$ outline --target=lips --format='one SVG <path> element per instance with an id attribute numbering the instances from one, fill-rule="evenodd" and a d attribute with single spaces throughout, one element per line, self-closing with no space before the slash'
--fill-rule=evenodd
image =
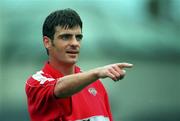
<path id="1" fill-rule="evenodd" d="M 66 51 L 66 53 L 71 54 L 78 54 L 79 52 L 80 51 L 73 50 L 70 50 Z"/>

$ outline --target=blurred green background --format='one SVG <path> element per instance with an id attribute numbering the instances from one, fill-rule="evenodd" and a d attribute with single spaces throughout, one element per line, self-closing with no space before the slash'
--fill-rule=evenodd
<path id="1" fill-rule="evenodd" d="M 114 121 L 180 121 L 180 6 L 180 0 L 93 0 L 34 0 L 1 0 L 0 3 L 0 121 L 29 121 L 27 109 L 25 90 L 25 83 L 27 78 L 41 68 L 47 59 L 47 55 L 42 43 L 42 25 L 45 18 L 52 11 L 65 8 L 73 8 L 79 13 L 84 23 L 83 30 L 84 37 L 82 43 L 82 47 L 80 57 L 78 64 L 83 70 L 87 70 L 107 64 L 119 62 L 129 62 L 134 64 L 134 68 L 127 70 L 127 76 L 122 80 L 116 83 L 109 79 L 102 80 L 109 94 Z"/>

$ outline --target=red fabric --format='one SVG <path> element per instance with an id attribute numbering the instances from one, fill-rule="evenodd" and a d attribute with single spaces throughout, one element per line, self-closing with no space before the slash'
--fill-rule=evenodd
<path id="1" fill-rule="evenodd" d="M 109 117 L 110 121 L 112 121 L 112 117 L 110 109 L 108 100 L 108 96 L 102 84 L 99 80 L 91 84 L 79 92 L 68 98 L 60 99 L 55 98 L 54 93 L 54 87 L 56 83 L 56 79 L 64 76 L 59 72 L 53 68 L 47 63 L 46 63 L 43 69 L 39 72 L 35 74 L 27 80 L 25 90 L 26 90 L 28 106 L 28 110 L 30 115 L 31 121 L 73 121 L 75 120 L 88 118 L 94 116 L 100 116 Z M 80 68 L 76 67 L 75 69 L 75 73 L 79 73 L 80 72 Z"/>

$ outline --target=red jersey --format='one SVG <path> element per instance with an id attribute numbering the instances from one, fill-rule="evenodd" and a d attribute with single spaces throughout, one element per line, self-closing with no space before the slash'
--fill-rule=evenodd
<path id="1" fill-rule="evenodd" d="M 108 96 L 104 87 L 100 81 L 101 80 L 98 80 L 84 88 L 84 89 L 68 98 L 56 98 L 54 95 L 54 89 L 57 79 L 63 77 L 63 74 L 58 71 L 52 67 L 47 63 L 46 63 L 43 69 L 35 74 L 33 75 L 27 80 L 25 89 L 26 89 L 27 100 L 28 106 L 28 110 L 30 115 L 31 121 L 112 121 L 112 117 L 108 100 Z M 80 68 L 76 66 L 75 69 L 75 73 L 80 73 Z"/>

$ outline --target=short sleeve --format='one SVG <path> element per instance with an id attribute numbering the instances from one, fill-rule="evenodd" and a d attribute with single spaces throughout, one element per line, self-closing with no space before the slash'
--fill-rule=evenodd
<path id="1" fill-rule="evenodd" d="M 54 88 L 57 81 L 55 79 L 51 78 L 44 78 L 47 80 L 42 80 L 42 78 L 37 80 L 35 78 L 31 77 L 26 83 L 26 90 L 28 105 L 28 110 L 32 121 L 36 121 L 43 120 L 43 121 L 55 119 L 59 119 L 64 115 L 68 115 L 71 111 L 71 97 L 62 99 L 57 99 L 54 95 Z"/>

